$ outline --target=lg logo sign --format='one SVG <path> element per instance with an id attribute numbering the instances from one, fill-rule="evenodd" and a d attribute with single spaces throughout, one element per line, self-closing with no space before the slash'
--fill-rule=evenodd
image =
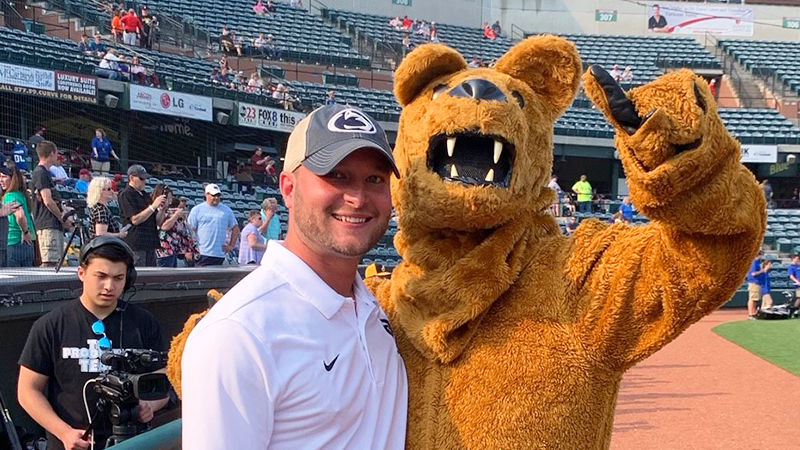
<path id="1" fill-rule="evenodd" d="M 160 99 L 161 105 L 164 109 L 169 109 L 170 107 L 182 109 L 184 108 L 184 100 L 180 98 L 171 98 L 169 94 L 165 92 L 161 95 Z"/>

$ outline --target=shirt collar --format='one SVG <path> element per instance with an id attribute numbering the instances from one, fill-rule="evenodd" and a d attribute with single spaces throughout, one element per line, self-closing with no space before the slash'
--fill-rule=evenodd
<path id="1" fill-rule="evenodd" d="M 348 300 L 348 298 L 340 295 L 316 274 L 305 262 L 292 252 L 284 247 L 283 241 L 269 240 L 262 261 L 262 265 L 269 265 L 273 267 L 276 274 L 281 277 L 299 294 L 301 298 L 314 306 L 327 319 L 331 319 Z M 366 290 L 364 283 L 356 273 L 354 281 L 354 294 L 357 298 L 361 297 Z"/>

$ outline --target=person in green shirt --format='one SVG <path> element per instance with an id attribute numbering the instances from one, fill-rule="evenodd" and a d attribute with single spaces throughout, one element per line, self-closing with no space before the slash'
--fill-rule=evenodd
<path id="1" fill-rule="evenodd" d="M 585 174 L 580 176 L 580 180 L 572 186 L 572 190 L 577 196 L 578 211 L 582 213 L 592 213 L 592 188 L 590 184 L 587 180 L 587 176 Z"/>
<path id="2" fill-rule="evenodd" d="M 28 202 L 25 196 L 25 183 L 21 173 L 17 168 L 12 169 L 3 167 L 0 171 L 0 185 L 5 193 L 2 198 L 3 204 L 14 203 L 21 205 L 14 213 L 8 217 L 7 262 L 8 267 L 34 267 L 34 248 L 33 243 L 35 232 L 32 218 L 28 206 Z"/>

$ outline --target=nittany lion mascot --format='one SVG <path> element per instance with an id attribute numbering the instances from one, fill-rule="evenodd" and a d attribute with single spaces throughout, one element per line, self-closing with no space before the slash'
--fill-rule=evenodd
<path id="1" fill-rule="evenodd" d="M 578 86 L 582 64 L 573 44 L 552 35 L 525 39 L 501 57 L 493 68 L 469 69 L 461 55 L 444 45 L 424 45 L 409 53 L 396 71 L 394 90 L 402 110 L 394 153 L 402 177 L 393 181 L 392 192 L 400 223 L 395 245 L 403 259 L 389 280 L 376 280 L 371 284 L 391 321 L 409 378 L 409 415 L 407 439 L 408 449 L 596 449 L 609 447 L 619 383 L 625 371 L 667 344 L 693 323 L 728 300 L 742 282 L 749 265 L 761 245 L 766 223 L 765 200 L 752 175 L 740 162 L 740 144 L 725 130 L 706 82 L 687 69 L 671 73 L 625 94 L 604 69 L 593 66 L 583 75 L 583 89 L 616 129 L 616 142 L 634 205 L 652 221 L 647 226 L 611 225 L 594 220 L 583 221 L 573 236 L 564 236 L 548 210 L 555 197 L 547 186 L 552 166 L 554 121 L 570 104 Z"/>

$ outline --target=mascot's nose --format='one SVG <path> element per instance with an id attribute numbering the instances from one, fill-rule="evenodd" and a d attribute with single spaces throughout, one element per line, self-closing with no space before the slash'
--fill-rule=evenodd
<path id="1" fill-rule="evenodd" d="M 505 94 L 494 84 L 487 80 L 479 78 L 474 78 L 472 79 L 466 80 L 459 85 L 453 88 L 449 93 L 450 96 L 457 97 L 463 97 L 472 98 L 476 100 L 490 100 L 505 101 L 507 100 Z"/>

